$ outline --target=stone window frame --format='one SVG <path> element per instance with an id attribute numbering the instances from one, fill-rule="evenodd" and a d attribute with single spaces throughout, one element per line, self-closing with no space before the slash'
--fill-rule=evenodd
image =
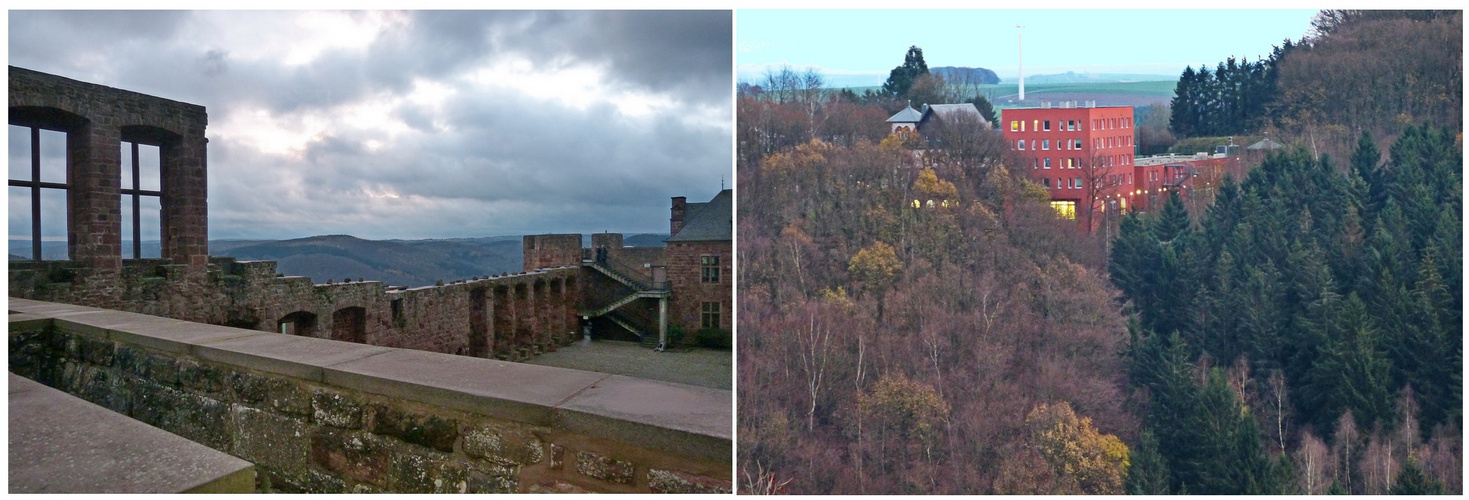
<path id="1" fill-rule="evenodd" d="M 31 200 L 32 261 L 43 261 L 41 227 L 42 216 L 41 197 L 42 189 L 51 189 L 60 190 L 66 197 L 70 198 L 70 176 L 65 165 L 63 169 L 63 176 L 67 179 L 63 183 L 41 181 L 41 169 L 40 134 L 41 130 L 49 130 L 66 134 L 71 132 L 32 125 L 21 125 L 11 124 L 15 126 L 27 128 L 30 132 L 31 166 L 29 180 L 21 179 L 8 179 L 8 186 L 15 187 L 29 188 Z M 66 161 L 70 161 L 69 156 Z"/>
<path id="2" fill-rule="evenodd" d="M 701 323 L 701 329 L 715 328 L 719 328 L 722 310 L 721 303 L 717 301 L 707 302 L 701 302 L 701 310 L 700 315 Z"/>
<path id="3" fill-rule="evenodd" d="M 717 255 L 705 254 L 700 256 L 700 266 L 701 270 L 700 283 L 720 283 L 720 279 L 719 256 Z"/>
<path id="4" fill-rule="evenodd" d="M 161 207 L 163 198 L 162 190 L 141 190 L 140 171 L 140 162 L 139 145 L 155 146 L 159 149 L 159 164 L 156 169 L 159 176 L 160 189 L 162 181 L 162 145 L 142 143 L 136 140 L 124 140 L 120 143 L 131 145 L 131 173 L 132 187 L 122 185 L 121 179 L 119 179 L 119 192 L 124 200 L 131 198 L 132 208 L 132 259 L 142 259 L 141 244 L 141 229 L 142 225 L 141 210 L 141 201 L 143 197 L 156 197 Z M 162 229 L 160 220 L 160 234 Z"/>

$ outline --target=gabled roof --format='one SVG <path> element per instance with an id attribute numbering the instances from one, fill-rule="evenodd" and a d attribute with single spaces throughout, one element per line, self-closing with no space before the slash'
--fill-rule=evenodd
<path id="1" fill-rule="evenodd" d="M 1264 139 L 1245 148 L 1248 150 L 1256 150 L 1269 149 L 1271 150 L 1285 147 L 1267 138 Z"/>
<path id="2" fill-rule="evenodd" d="M 665 242 L 718 241 L 732 241 L 733 225 L 732 190 L 724 189 L 707 203 L 686 203 L 685 208 L 684 223 L 679 232 L 670 236 Z"/>
<path id="3" fill-rule="evenodd" d="M 888 123 L 917 123 L 922 120 L 923 114 L 913 108 L 909 105 L 887 120 Z"/>
<path id="4" fill-rule="evenodd" d="M 976 107 L 970 103 L 958 103 L 956 104 L 939 104 L 929 105 L 925 107 L 925 115 L 930 114 L 934 115 L 943 120 L 951 120 L 960 115 L 970 115 L 988 127 L 992 127 L 988 120 L 986 120 Z"/>

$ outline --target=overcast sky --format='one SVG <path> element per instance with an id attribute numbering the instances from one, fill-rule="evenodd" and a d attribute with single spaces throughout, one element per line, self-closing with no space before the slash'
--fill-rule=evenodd
<path id="1" fill-rule="evenodd" d="M 883 83 L 892 68 L 901 64 L 908 46 L 919 45 L 929 66 L 986 67 L 1004 78 L 1017 77 L 1020 39 L 1023 31 L 1025 74 L 1030 75 L 1065 73 L 1144 73 L 1177 76 L 1186 66 L 1215 65 L 1231 56 L 1255 59 L 1269 55 L 1273 45 L 1286 39 L 1299 40 L 1306 32 L 1315 10 L 1098 10 L 1048 9 L 1038 10 L 738 10 L 737 56 L 738 78 L 753 82 L 770 66 L 816 67 L 835 82 L 849 81 L 848 75 L 864 75 L 874 86 Z"/>
<path id="2" fill-rule="evenodd" d="M 667 232 L 670 196 L 706 201 L 732 182 L 731 14 L 727 11 L 681 12 L 57 12 L 9 11 L 9 64 L 76 79 L 205 106 L 208 110 L 210 238 L 285 238 L 324 234 L 349 234 L 370 239 L 459 237 L 574 232 Z M 16 209 L 11 202 L 11 235 L 17 233 Z M 18 134 L 11 132 L 12 167 Z"/>

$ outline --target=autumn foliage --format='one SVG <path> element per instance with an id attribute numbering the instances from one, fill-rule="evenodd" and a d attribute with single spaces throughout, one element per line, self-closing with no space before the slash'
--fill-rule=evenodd
<path id="1" fill-rule="evenodd" d="M 1124 411 L 1124 369 L 1118 354 L 1126 337 L 1125 319 L 1102 272 L 1100 247 L 1050 210 L 1045 190 L 1011 171 L 1000 136 L 988 129 L 946 130 L 948 149 L 933 149 L 934 136 L 856 136 L 821 132 L 862 128 L 839 122 L 857 115 L 839 101 L 808 103 L 776 103 L 742 95 L 739 169 L 739 461 L 744 491 L 778 490 L 798 494 L 859 493 L 988 493 L 1001 491 L 1001 470 L 1019 452 L 1050 470 L 1032 439 L 1025 417 L 1042 404 L 1074 408 L 1076 438 L 1088 444 L 1076 465 L 1057 476 L 1089 491 L 1116 491 L 1115 461 L 1117 448 L 1091 455 L 1103 436 L 1135 436 L 1137 419 Z M 799 130 L 804 140 L 792 142 L 786 133 Z"/>

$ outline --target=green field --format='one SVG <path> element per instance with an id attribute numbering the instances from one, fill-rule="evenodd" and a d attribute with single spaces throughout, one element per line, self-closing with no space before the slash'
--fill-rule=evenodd
<path id="1" fill-rule="evenodd" d="M 1044 101 L 1080 101 L 1095 100 L 1099 106 L 1144 106 L 1153 102 L 1167 102 L 1172 98 L 1176 83 L 1171 81 L 1143 81 L 1139 82 L 1073 83 L 1026 84 L 1026 102 L 1014 101 L 1018 93 L 1018 84 L 979 85 L 979 92 L 987 97 L 998 108 L 1033 107 Z M 880 86 L 850 87 L 851 91 L 861 94 L 867 90 L 878 91 Z"/>

